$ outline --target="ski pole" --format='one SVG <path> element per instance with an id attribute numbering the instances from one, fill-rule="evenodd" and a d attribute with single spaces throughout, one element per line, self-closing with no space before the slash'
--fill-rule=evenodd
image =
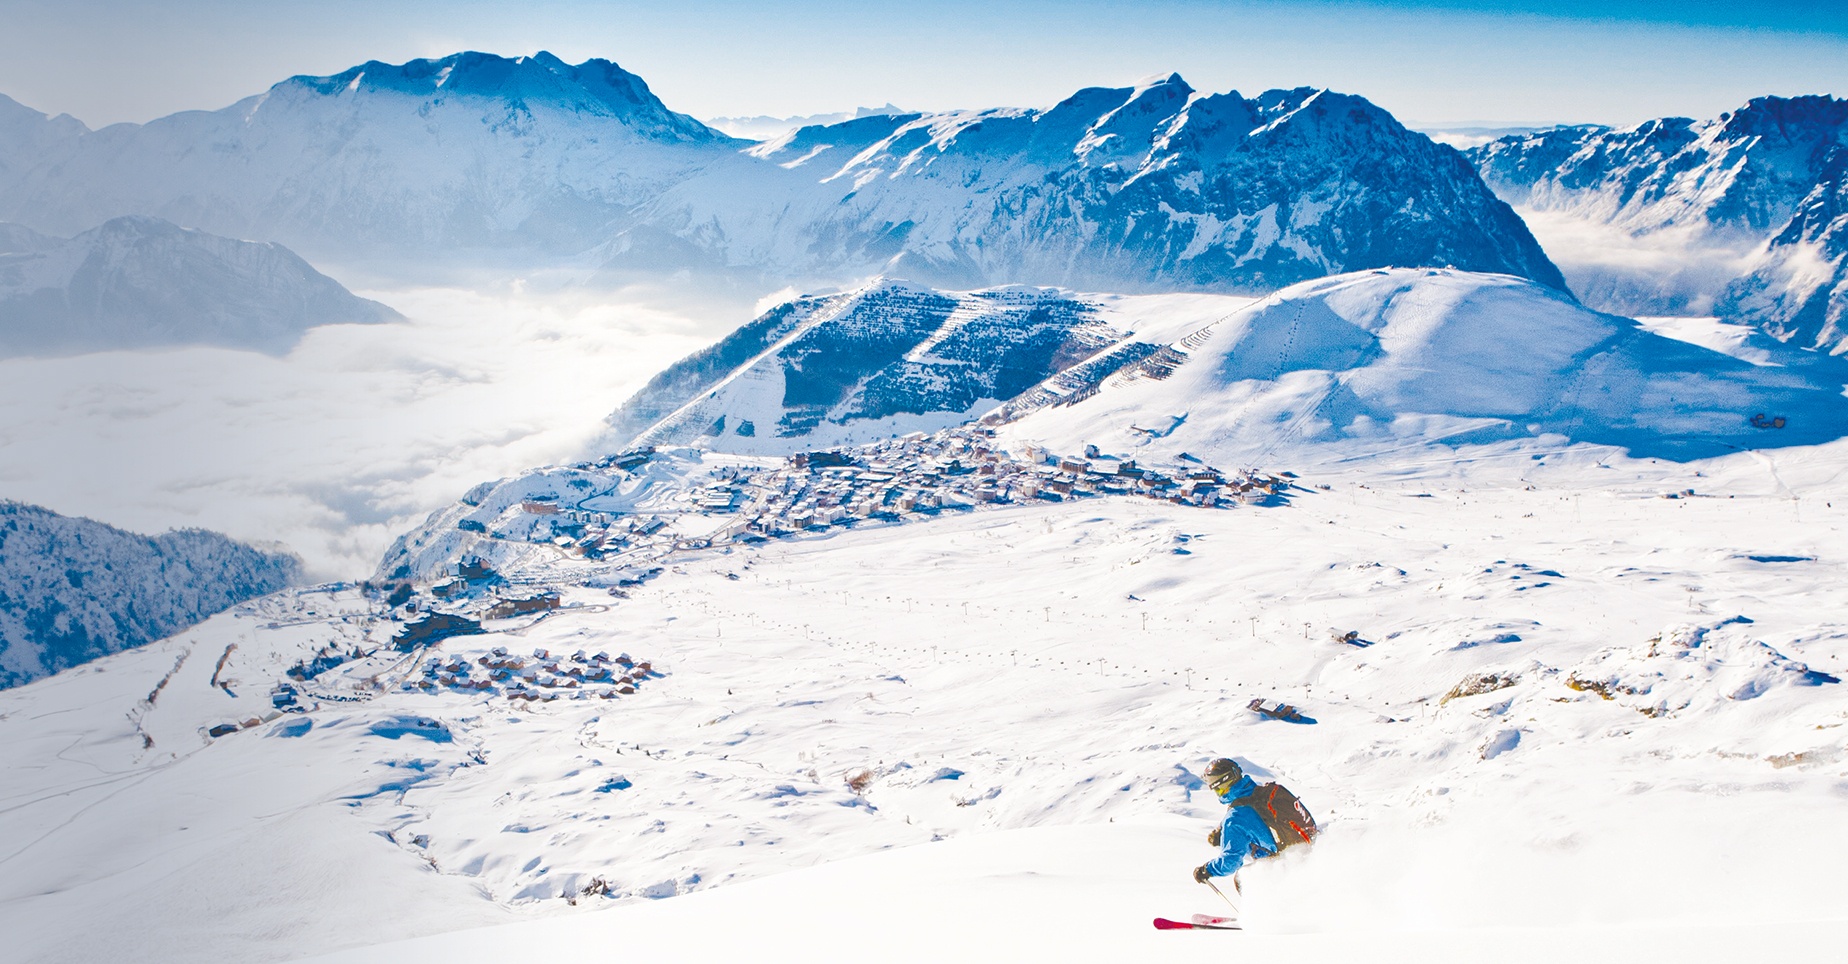
<path id="1" fill-rule="evenodd" d="M 1230 906 L 1236 915 L 1240 909 L 1213 883 L 1210 878 L 1204 882 Z"/>

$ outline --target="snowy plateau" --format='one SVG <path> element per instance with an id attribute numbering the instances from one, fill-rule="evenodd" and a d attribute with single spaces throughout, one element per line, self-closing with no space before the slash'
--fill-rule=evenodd
<path id="1" fill-rule="evenodd" d="M 12 502 L 0 507 L 0 639 L 51 628 L 53 642 L 1 656 L 0 831 L 0 933 L 19 962 L 806 960 L 1150 960 L 1202 954 L 1302 961 L 1829 960 L 1848 921 L 1848 554 L 1848 374 L 1832 292 L 1842 235 L 1839 101 L 1764 98 L 1716 121 L 1520 132 L 1463 153 L 1413 132 L 1361 97 L 1314 89 L 1201 95 L 1176 76 L 1078 92 L 1053 106 L 919 114 L 887 108 L 743 141 L 677 112 L 611 61 L 467 54 L 292 78 L 230 107 L 96 129 L 0 100 L 0 295 L 30 287 L 74 304 L 168 306 L 102 339 L 0 357 L 0 484 L 7 496 L 291 546 L 298 561 L 190 531 L 148 538 Z M 1248 867 L 1222 897 L 1191 879 L 1222 810 L 1202 774 L 1221 755 L 1297 792 L 1324 828 L 1314 845 Z M 1232 911 L 1242 932 L 1156 932 L 1149 919 Z"/>

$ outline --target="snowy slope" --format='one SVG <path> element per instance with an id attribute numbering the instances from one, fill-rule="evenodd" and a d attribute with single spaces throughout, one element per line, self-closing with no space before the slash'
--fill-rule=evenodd
<path id="1" fill-rule="evenodd" d="M 749 454 L 780 454 L 960 424 L 1076 365 L 1110 354 L 1126 365 L 1157 347 L 1115 327 L 1111 309 L 1055 289 L 1012 287 L 964 293 L 940 291 L 882 279 L 844 294 L 804 297 L 780 305 L 714 345 L 666 369 L 612 415 L 606 451 L 664 445 L 688 445 Z"/>
<path id="2" fill-rule="evenodd" d="M 1651 960 L 1731 960 L 1745 946 L 1811 952 L 1841 921 L 1840 727 L 1848 720 L 1842 623 L 1844 452 L 1840 444 L 1673 465 L 1594 450 L 1532 466 L 1479 449 L 1475 459 L 1390 458 L 1302 473 L 1289 505 L 1205 509 L 1122 497 L 1001 506 L 675 555 L 656 577 L 617 596 L 584 584 L 600 566 L 558 554 L 513 585 L 414 599 L 420 608 L 470 610 L 554 586 L 562 606 L 499 619 L 419 653 L 392 648 L 411 615 L 350 591 L 290 592 L 241 607 L 174 639 L 0 695 L 0 756 L 10 776 L 0 916 L 18 959 L 274 960 L 512 920 L 525 923 L 347 959 L 496 960 L 509 956 L 704 959 L 746 928 L 761 952 L 833 952 L 836 936 L 885 931 L 895 960 L 1025 945 L 1024 954 L 1090 960 L 1172 954 L 1173 938 L 1147 930 L 1147 917 L 1213 909 L 1216 898 L 1187 880 L 1217 809 L 1198 781 L 1205 760 L 1231 753 L 1298 790 L 1329 830 L 1313 852 L 1245 875 L 1246 948 L 1303 960 L 1478 959 L 1486 946 L 1537 961 L 1591 941 Z M 535 686 L 490 678 L 500 648 L 551 680 L 623 652 L 659 673 L 612 699 L 604 682 Z M 417 686 L 433 656 L 488 686 Z M 1271 721 L 1244 709 L 1253 698 L 1292 703 L 1315 723 Z M 290 681 L 301 710 L 270 719 L 272 681 Z M 932 939 L 895 941 L 893 915 Z M 1767 822 L 1802 846 L 1766 844 Z M 286 672 L 315 663 L 307 684 Z"/>
<path id="3" fill-rule="evenodd" d="M 0 641 L 0 687 L 13 686 L 171 635 L 239 602 L 276 591 L 298 580 L 299 562 L 293 557 L 261 551 L 212 532 L 184 530 L 149 538 L 86 519 L 68 517 L 17 502 L 0 502 Z"/>
<path id="4" fill-rule="evenodd" d="M 86 126 L 68 115 L 49 116 L 24 106 L 0 94 L 0 194 L 10 191 L 19 178 L 31 167 L 66 156 L 81 136 L 89 132 Z"/>
<path id="5" fill-rule="evenodd" d="M 1564 127 L 1501 138 L 1469 152 L 1488 186 L 1519 208 L 1563 267 L 1576 292 L 1596 308 L 1635 314 L 1707 313 L 1735 277 L 1763 270 L 1757 289 L 1769 287 L 1776 269 L 1753 257 L 1755 250 L 1772 238 L 1803 231 L 1799 210 L 1814 205 L 1814 193 L 1841 182 L 1839 154 L 1848 143 L 1848 102 L 1826 96 L 1782 97 L 1766 96 L 1709 121 L 1667 117 L 1620 130 L 1595 127 Z"/>
<path id="6" fill-rule="evenodd" d="M 602 59 L 571 66 L 544 52 L 515 59 L 471 52 L 391 66 L 372 61 L 328 77 L 297 76 L 221 110 L 183 112 L 142 125 L 117 124 L 80 137 L 71 156 L 36 166 L 0 196 L 0 216 L 52 232 L 70 233 L 122 214 L 146 214 L 232 236 L 281 241 L 300 250 L 352 258 L 353 245 L 372 252 L 503 245 L 576 251 L 609 234 L 630 208 L 690 169 L 741 144 L 663 106 L 641 79 Z"/>
<path id="7" fill-rule="evenodd" d="M 798 130 L 747 151 L 775 165 L 743 185 L 731 169 L 703 172 L 665 193 L 647 214 L 648 224 L 699 244 L 713 238 L 730 265 L 768 265 L 781 276 L 814 279 L 848 266 L 949 288 L 1025 282 L 1114 291 L 1269 289 L 1334 272 L 1391 265 L 1445 265 L 1513 273 L 1558 286 L 1561 278 L 1517 217 L 1485 189 L 1460 154 L 1402 126 L 1388 114 L 1360 97 L 1310 88 L 1203 96 L 1175 75 L 1130 88 L 1085 88 L 1051 108 L 878 116 Z M 621 240 L 610 249 L 618 265 L 627 256 Z"/>
<path id="8" fill-rule="evenodd" d="M 1848 406 L 1837 375 L 1789 348 L 1755 362 L 1657 333 L 1634 321 L 1590 311 L 1550 290 L 1516 278 L 1430 270 L 1396 270 L 1339 276 L 1292 287 L 1205 329 L 1176 346 L 1173 365 L 1151 374 L 1133 370 L 1115 376 L 1094 396 L 1071 406 L 1044 409 L 1009 426 L 1007 434 L 1071 452 L 1088 443 L 1140 457 L 1188 452 L 1224 465 L 1263 464 L 1280 453 L 1349 459 L 1410 447 L 1529 439 L 1535 456 L 1573 442 L 1619 447 L 1638 457 L 1699 458 L 1747 449 L 1817 444 L 1848 433 Z"/>
<path id="9" fill-rule="evenodd" d="M 401 321 L 398 313 L 379 303 L 357 297 L 279 244 L 238 241 L 180 227 L 158 218 L 122 216 L 67 240 L 47 238 L 14 225 L 0 225 L 0 355 L 71 353 L 181 344 L 206 344 L 284 352 L 309 328 L 325 324 Z"/>
<path id="10" fill-rule="evenodd" d="M 1750 272 L 1729 286 L 1718 309 L 1728 316 L 1750 320 L 1778 339 L 1838 356 L 1848 352 L 1848 147 L 1838 148 L 1823 176 L 1803 200 L 1796 213 L 1753 259 Z"/>

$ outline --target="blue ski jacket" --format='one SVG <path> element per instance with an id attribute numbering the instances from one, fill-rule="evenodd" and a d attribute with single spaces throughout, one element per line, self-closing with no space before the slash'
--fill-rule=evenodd
<path id="1" fill-rule="evenodd" d="M 1273 855 L 1279 850 L 1275 837 L 1255 810 L 1246 806 L 1230 806 L 1222 822 L 1220 831 L 1222 854 L 1205 865 L 1210 876 L 1228 876 L 1236 872 L 1249 859 L 1259 859 Z M 1256 784 L 1248 775 L 1219 795 L 1222 801 L 1227 803 L 1256 791 Z"/>

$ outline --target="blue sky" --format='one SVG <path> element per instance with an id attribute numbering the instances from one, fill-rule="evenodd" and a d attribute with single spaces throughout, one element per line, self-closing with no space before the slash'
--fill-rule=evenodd
<path id="1" fill-rule="evenodd" d="M 474 48 L 512 55 L 547 49 L 570 61 L 605 56 L 642 75 L 671 107 L 697 116 L 816 113 L 891 102 L 918 109 L 1047 104 L 1082 86 L 1127 84 L 1147 75 L 1178 71 L 1200 90 L 1253 92 L 1279 86 L 1327 86 L 1364 95 L 1409 121 L 1436 124 L 1569 121 L 1625 124 L 1667 114 L 1711 116 L 1760 93 L 1848 93 L 1848 3 L 1724 2 L 1717 0 L 1403 0 L 1146 0 L 1137 4 L 1093 0 L 805 0 L 775 4 L 712 0 L 636 4 L 619 0 L 532 0 L 518 5 L 467 0 L 323 0 L 258 4 L 237 0 L 171 0 L 163 4 L 109 0 L 7 0 L 6 30 L 0 33 L 0 92 L 43 111 L 70 113 L 91 124 L 144 120 L 180 109 L 221 107 L 295 73 L 331 73 L 368 59 L 396 61 Z"/>

